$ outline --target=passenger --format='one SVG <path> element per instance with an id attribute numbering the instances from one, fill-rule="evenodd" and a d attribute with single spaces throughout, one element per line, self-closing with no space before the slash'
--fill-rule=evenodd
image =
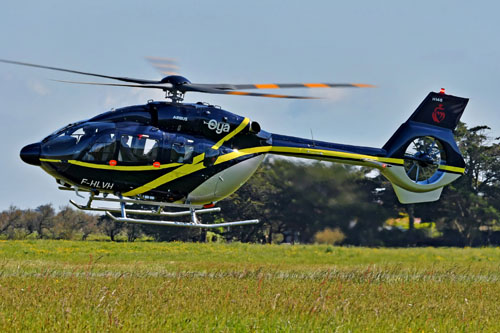
<path id="1" fill-rule="evenodd" d="M 128 143 L 128 142 L 131 137 L 127 135 L 122 135 L 120 140 L 120 144 L 118 160 L 120 161 L 131 162 L 135 162 L 137 161 L 137 157 L 133 154 L 132 150 Z"/>
<path id="2" fill-rule="evenodd" d="M 159 147 L 158 146 L 158 141 L 155 140 L 155 142 L 151 149 L 145 155 L 145 159 L 147 162 L 151 162 L 156 160 L 157 159 Z"/>

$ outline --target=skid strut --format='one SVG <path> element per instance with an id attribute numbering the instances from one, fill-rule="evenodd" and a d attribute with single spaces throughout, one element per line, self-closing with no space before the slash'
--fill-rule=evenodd
<path id="1" fill-rule="evenodd" d="M 214 228 L 253 224 L 260 223 L 257 219 L 251 220 L 228 222 L 209 224 L 204 224 L 199 221 L 197 215 L 222 211 L 219 207 L 211 208 L 205 208 L 201 205 L 181 204 L 147 200 L 123 198 L 120 194 L 119 198 L 111 198 L 95 196 L 91 193 L 88 201 L 86 205 L 81 205 L 70 199 L 70 203 L 80 210 L 105 212 L 107 216 L 117 222 L 156 225 L 184 227 L 199 228 Z M 162 220 L 156 220 L 131 218 L 127 215 L 139 215 L 163 217 L 168 218 L 184 216 L 191 216 L 191 222 L 186 222 Z M 92 207 L 92 201 L 99 201 L 119 203 L 120 208 L 104 207 Z M 156 209 L 131 209 L 127 208 L 127 203 L 129 207 L 131 204 L 148 205 Z M 162 210 L 166 207 L 169 208 L 182 208 L 187 209 L 182 211 L 168 212 Z M 120 214 L 119 218 L 111 213 Z"/>

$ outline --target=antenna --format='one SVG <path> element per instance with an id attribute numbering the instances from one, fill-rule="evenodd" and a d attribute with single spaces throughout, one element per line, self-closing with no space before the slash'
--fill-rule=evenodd
<path id="1" fill-rule="evenodd" d="M 311 135 L 313 147 L 315 147 L 315 144 L 313 134 L 312 128 L 310 128 Z"/>

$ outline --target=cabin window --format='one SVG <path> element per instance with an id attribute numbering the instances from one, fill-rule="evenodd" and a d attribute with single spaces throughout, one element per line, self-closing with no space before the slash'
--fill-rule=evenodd
<path id="1" fill-rule="evenodd" d="M 114 133 L 108 133 L 99 137 L 88 151 L 87 151 L 82 160 L 92 162 L 108 162 L 109 160 L 113 159 L 116 147 L 116 139 Z"/>
<path id="2" fill-rule="evenodd" d="M 153 139 L 146 135 L 142 135 L 122 135 L 120 139 L 118 155 L 118 161 L 123 162 L 130 162 L 135 163 L 148 164 L 152 163 L 157 160 L 158 155 L 159 143 L 157 139 Z"/>
<path id="3" fill-rule="evenodd" d="M 194 150 L 193 140 L 180 140 L 172 144 L 171 155 L 171 159 L 170 157 L 171 162 L 176 163 L 192 163 Z"/>

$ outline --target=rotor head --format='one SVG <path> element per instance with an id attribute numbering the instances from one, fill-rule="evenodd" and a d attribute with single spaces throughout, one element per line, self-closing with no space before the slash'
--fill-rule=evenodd
<path id="1" fill-rule="evenodd" d="M 187 84 L 191 84 L 191 81 L 184 77 L 179 75 L 170 75 L 165 77 L 159 82 L 162 83 L 169 83 L 173 85 L 175 88 L 175 86 L 179 86 Z"/>

